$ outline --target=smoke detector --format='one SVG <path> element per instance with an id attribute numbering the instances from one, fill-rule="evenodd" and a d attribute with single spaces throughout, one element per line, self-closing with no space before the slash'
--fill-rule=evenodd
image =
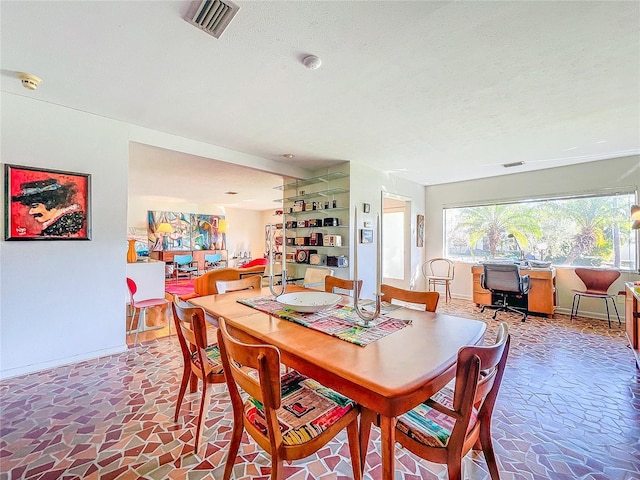
<path id="1" fill-rule="evenodd" d="M 27 73 L 19 72 L 18 75 L 24 88 L 31 90 L 36 90 L 42 80 L 38 77 Z"/>
<path id="2" fill-rule="evenodd" d="M 313 70 L 317 69 L 321 66 L 322 62 L 320 58 L 314 55 L 310 55 L 305 57 L 302 61 L 302 62 L 307 69 Z"/>

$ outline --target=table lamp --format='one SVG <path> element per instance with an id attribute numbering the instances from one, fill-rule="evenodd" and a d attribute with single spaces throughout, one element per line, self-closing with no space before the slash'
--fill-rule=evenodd
<path id="1" fill-rule="evenodd" d="M 161 246 L 160 250 L 166 250 L 168 245 L 165 245 L 166 241 L 167 235 L 174 231 L 173 227 L 168 223 L 160 223 L 154 232 L 162 239 Z"/>

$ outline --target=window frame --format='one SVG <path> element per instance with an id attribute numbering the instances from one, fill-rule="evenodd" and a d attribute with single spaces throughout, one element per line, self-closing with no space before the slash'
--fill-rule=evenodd
<path id="1" fill-rule="evenodd" d="M 553 194 L 543 194 L 532 196 L 514 197 L 510 198 L 490 199 L 472 202 L 473 201 L 451 203 L 442 205 L 442 218 L 443 252 L 449 258 L 450 244 L 448 240 L 447 219 L 447 210 L 504 205 L 525 204 L 551 201 L 574 200 L 605 197 L 613 197 L 619 195 L 630 195 L 632 204 L 638 204 L 638 190 L 636 186 L 620 186 L 594 190 Z M 635 268 L 621 266 L 616 268 L 621 272 L 640 273 L 640 239 L 639 230 L 631 230 L 630 235 L 636 237 L 630 241 L 632 247 L 634 243 L 636 248 L 629 248 L 629 255 L 636 257 L 629 259 L 635 264 Z M 574 268 L 580 265 L 560 264 L 552 264 L 553 267 L 568 268 Z M 478 261 L 472 257 L 468 260 L 470 264 Z M 464 259 L 456 259 L 464 262 Z"/>

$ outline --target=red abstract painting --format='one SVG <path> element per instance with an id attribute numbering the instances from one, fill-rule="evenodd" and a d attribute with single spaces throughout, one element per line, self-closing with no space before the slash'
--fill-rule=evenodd
<path id="1" fill-rule="evenodd" d="M 12 165 L 5 165 L 5 240 L 90 240 L 90 174 L 85 174 Z"/>

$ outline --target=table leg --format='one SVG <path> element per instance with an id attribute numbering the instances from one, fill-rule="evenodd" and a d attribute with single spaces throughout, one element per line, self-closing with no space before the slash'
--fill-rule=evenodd
<path id="1" fill-rule="evenodd" d="M 395 446 L 395 417 L 387 417 L 383 415 L 380 415 L 381 445 L 382 469 L 382 480 L 393 480 L 394 476 Z"/>

